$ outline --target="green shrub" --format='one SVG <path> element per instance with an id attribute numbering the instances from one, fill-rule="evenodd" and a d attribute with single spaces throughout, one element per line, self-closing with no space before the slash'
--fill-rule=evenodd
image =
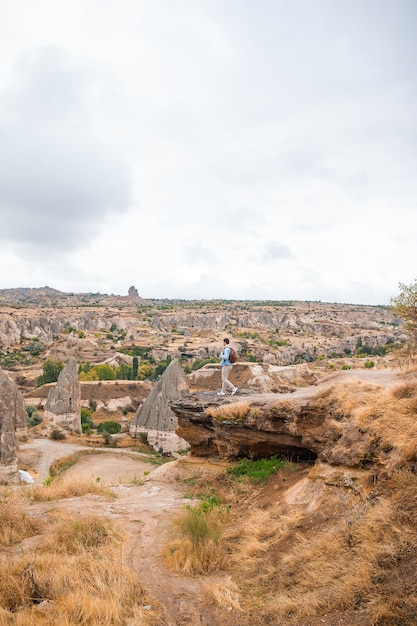
<path id="1" fill-rule="evenodd" d="M 239 461 L 238 465 L 227 470 L 227 473 L 236 478 L 247 477 L 252 483 L 266 482 L 270 475 L 285 467 L 288 463 L 284 460 L 274 456 L 268 459 L 261 459 L 257 460 L 243 459 Z"/>
<path id="2" fill-rule="evenodd" d="M 148 438 L 148 434 L 145 432 L 140 432 L 139 434 L 139 438 L 142 443 L 146 445 L 149 445 Z"/>
<path id="3" fill-rule="evenodd" d="M 27 421 L 28 423 L 28 427 L 31 428 L 41 423 L 43 420 L 37 409 L 37 408 L 32 405 L 27 405 L 26 410 L 28 417 Z"/>
<path id="4" fill-rule="evenodd" d="M 81 422 L 82 432 L 85 433 L 89 432 L 90 430 L 95 428 L 95 424 L 91 418 L 92 414 L 92 409 L 91 409 L 83 407 L 81 409 Z"/>
<path id="5" fill-rule="evenodd" d="M 177 525 L 182 536 L 187 537 L 191 542 L 194 548 L 198 550 L 207 542 L 211 539 L 215 544 L 220 540 L 222 532 L 220 524 L 212 522 L 215 521 L 209 517 L 206 512 L 199 508 L 187 507 L 187 511 L 181 519 L 177 520 Z"/>
<path id="6" fill-rule="evenodd" d="M 211 358 L 207 358 L 197 359 L 192 363 L 191 370 L 195 371 L 201 368 L 207 364 L 214 363 L 218 363 L 218 358 L 210 357 Z"/>
<path id="7" fill-rule="evenodd" d="M 366 368 L 370 368 L 369 369 L 374 367 L 375 365 L 374 361 L 370 360 L 368 360 L 364 363 L 364 367 Z"/>
<path id="8" fill-rule="evenodd" d="M 58 429 L 53 429 L 50 435 L 50 437 L 51 439 L 56 440 L 62 440 L 66 438 L 66 435 L 62 431 Z"/>
<path id="9" fill-rule="evenodd" d="M 121 428 L 121 424 L 115 421 L 106 421 L 98 425 L 97 430 L 98 432 L 103 433 L 115 434 L 120 432 Z"/>
<path id="10" fill-rule="evenodd" d="M 113 443 L 113 439 L 111 434 L 108 432 L 105 431 L 101 433 L 104 440 L 105 445 L 109 445 Z"/>

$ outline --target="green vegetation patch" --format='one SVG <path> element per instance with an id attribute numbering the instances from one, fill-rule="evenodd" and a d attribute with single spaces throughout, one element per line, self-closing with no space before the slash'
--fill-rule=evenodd
<path id="1" fill-rule="evenodd" d="M 248 459 L 243 459 L 234 467 L 228 469 L 227 473 L 237 479 L 246 478 L 251 482 L 255 483 L 266 482 L 272 473 L 273 474 L 289 465 L 287 461 L 274 456 L 267 459 L 252 460 Z"/>

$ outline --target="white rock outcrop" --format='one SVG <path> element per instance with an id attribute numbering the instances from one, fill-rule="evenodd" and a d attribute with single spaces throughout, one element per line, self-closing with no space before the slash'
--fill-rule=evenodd
<path id="1" fill-rule="evenodd" d="M 189 447 L 187 442 L 175 433 L 178 423 L 177 418 L 171 409 L 171 403 L 190 393 L 188 385 L 178 359 L 174 359 L 169 365 L 146 400 L 138 409 L 130 428 L 130 436 L 139 438 L 141 433 L 146 433 L 148 443 L 156 450 L 166 452 L 176 452 L 184 450 Z"/>
<path id="2" fill-rule="evenodd" d="M 80 414 L 81 400 L 81 387 L 78 378 L 77 360 L 71 356 L 64 368 L 60 373 L 56 384 L 50 391 L 45 406 L 45 418 L 50 419 L 59 426 L 71 432 L 81 432 L 81 418 Z"/>

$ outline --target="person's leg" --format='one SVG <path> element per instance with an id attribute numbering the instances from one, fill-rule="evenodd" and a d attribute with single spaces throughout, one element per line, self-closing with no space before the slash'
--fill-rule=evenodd
<path id="1" fill-rule="evenodd" d="M 222 392 L 226 392 L 227 387 L 234 389 L 235 388 L 233 384 L 228 380 L 228 378 L 232 370 L 233 365 L 226 365 L 222 367 Z"/>

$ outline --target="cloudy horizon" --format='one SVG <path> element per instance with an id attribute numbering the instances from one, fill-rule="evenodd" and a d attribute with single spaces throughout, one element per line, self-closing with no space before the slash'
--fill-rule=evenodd
<path id="1" fill-rule="evenodd" d="M 106 0 L 17 1 L 0 6 L 0 33 L 3 62 L 0 69 L 0 288 L 49 286 L 64 292 L 94 292 L 124 294 L 134 284 L 143 298 L 310 300 L 359 304 L 387 304 L 398 292 L 398 283 L 412 283 L 417 276 L 416 49 L 415 28 L 417 7 L 413 0 L 210 0 L 123 0 L 116 4 Z"/>

